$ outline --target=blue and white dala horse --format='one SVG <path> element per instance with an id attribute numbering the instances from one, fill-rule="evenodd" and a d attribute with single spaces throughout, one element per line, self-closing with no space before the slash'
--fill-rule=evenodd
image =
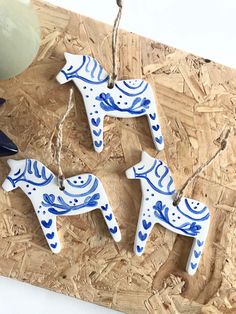
<path id="1" fill-rule="evenodd" d="M 81 92 L 84 102 L 89 123 L 95 151 L 100 152 L 103 150 L 103 120 L 106 115 L 113 117 L 127 118 L 136 117 L 147 115 L 153 139 L 157 150 L 162 150 L 164 145 L 154 97 L 151 87 L 148 83 L 142 80 L 127 80 L 117 81 L 112 89 L 108 89 L 109 76 L 99 63 L 93 57 L 82 55 L 76 55 L 65 53 L 66 64 L 56 78 L 59 83 L 63 84 L 72 80 Z"/>
<path id="2" fill-rule="evenodd" d="M 56 226 L 56 216 L 67 216 L 76 215 L 88 212 L 98 208 L 100 209 L 111 235 L 115 241 L 120 241 L 121 237 L 120 230 L 108 201 L 107 197 L 101 182 L 97 177 L 91 174 L 82 174 L 66 179 L 64 183 L 65 189 L 60 191 L 56 176 L 40 162 L 31 159 L 23 160 L 13 160 L 9 159 L 8 163 L 11 169 L 9 174 L 2 186 L 5 191 L 10 191 L 20 187 L 29 198 L 32 203 L 49 246 L 52 252 L 56 253 L 60 252 L 61 248 Z"/>
<path id="3" fill-rule="evenodd" d="M 126 174 L 129 179 L 141 179 L 142 200 L 135 240 L 134 250 L 137 255 L 142 255 L 147 241 L 154 224 L 158 223 L 170 230 L 176 233 L 194 238 L 191 251 L 188 260 L 186 268 L 187 272 L 192 275 L 196 272 L 208 232 L 210 220 L 210 215 L 209 210 L 204 204 L 192 199 L 183 197 L 178 206 L 173 206 L 173 198 L 176 193 L 171 175 L 167 166 L 160 160 L 154 159 L 143 151 L 141 162 L 127 170 Z"/>

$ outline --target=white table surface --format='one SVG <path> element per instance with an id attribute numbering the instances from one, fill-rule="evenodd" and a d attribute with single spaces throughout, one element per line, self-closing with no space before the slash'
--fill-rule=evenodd
<path id="1" fill-rule="evenodd" d="M 124 11 L 121 24 L 122 28 L 134 32 L 161 42 L 232 67 L 236 67 L 236 43 L 234 33 L 236 26 L 235 12 L 236 12 L 236 0 L 200 0 L 196 1 L 182 0 L 177 1 L 175 0 L 123 0 L 124 4 Z M 91 304 L 72 298 L 61 295 L 12 280 L 0 277 L 0 314 L 62 314 L 66 313 L 75 314 L 81 314 L 85 313 L 94 314 L 113 313 L 113 311 Z M 61 6 L 102 21 L 111 24 L 117 11 L 114 0 L 48 0 L 48 2 Z"/>

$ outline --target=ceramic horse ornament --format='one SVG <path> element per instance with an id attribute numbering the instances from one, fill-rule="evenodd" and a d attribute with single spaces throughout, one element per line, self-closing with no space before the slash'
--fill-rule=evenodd
<path id="1" fill-rule="evenodd" d="M 66 64 L 56 78 L 59 83 L 63 84 L 72 80 L 76 85 L 82 94 L 89 123 L 95 151 L 100 152 L 103 150 L 103 120 L 106 115 L 113 117 L 126 118 L 137 117 L 147 115 L 153 139 L 157 150 L 162 150 L 164 145 L 154 97 L 151 87 L 148 83 L 140 79 L 134 80 L 127 80 L 117 81 L 112 89 L 108 87 L 109 76 L 100 64 L 93 57 L 82 55 L 74 55 L 69 53 L 65 53 Z"/>
<path id="2" fill-rule="evenodd" d="M 154 224 L 158 223 L 170 230 L 176 233 L 194 238 L 191 250 L 186 267 L 187 272 L 191 275 L 195 273 L 198 267 L 200 259 L 208 232 L 210 219 L 209 209 L 202 203 L 195 200 L 183 197 L 177 206 L 173 205 L 174 196 L 176 192 L 174 186 L 172 177 L 168 168 L 161 160 L 154 159 L 143 151 L 141 162 L 126 171 L 126 174 L 129 179 L 137 179 L 141 180 L 142 195 L 143 195 L 135 239 L 134 250 L 137 255 L 142 255 L 147 241 Z"/>
<path id="3" fill-rule="evenodd" d="M 110 233 L 115 241 L 120 241 L 121 237 L 120 231 L 114 215 L 101 182 L 97 177 L 91 174 L 81 174 L 65 180 L 64 185 L 65 189 L 61 191 L 58 185 L 56 176 L 40 162 L 32 159 L 22 160 L 13 160 L 9 159 L 8 164 L 11 170 L 8 176 L 5 180 L 2 186 L 4 190 L 9 191 L 20 187 L 26 195 L 30 198 L 49 246 L 53 253 L 59 253 L 61 249 L 60 241 L 58 235 L 56 225 L 56 216 L 68 216 L 82 214 L 93 210 L 99 208 L 101 211 Z"/>

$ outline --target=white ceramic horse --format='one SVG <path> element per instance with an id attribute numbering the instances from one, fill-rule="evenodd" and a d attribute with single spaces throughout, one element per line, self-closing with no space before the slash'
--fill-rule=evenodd
<path id="1" fill-rule="evenodd" d="M 209 209 L 201 202 L 183 197 L 178 206 L 173 206 L 173 198 L 176 193 L 171 175 L 167 166 L 160 160 L 154 159 L 143 151 L 141 162 L 126 171 L 126 174 L 129 179 L 141 179 L 142 200 L 134 247 L 134 250 L 137 255 L 142 255 L 147 241 L 154 224 L 158 223 L 170 230 L 176 233 L 194 238 L 192 248 L 188 260 L 186 268 L 187 272 L 192 275 L 196 272 L 204 245 L 208 233 L 210 218 Z"/>
<path id="2" fill-rule="evenodd" d="M 120 230 L 108 201 L 107 197 L 101 182 L 98 178 L 91 174 L 83 174 L 66 179 L 64 183 L 65 189 L 60 191 L 55 175 L 40 162 L 32 159 L 22 160 L 13 160 L 9 159 L 8 163 L 11 169 L 9 174 L 2 186 L 4 190 L 9 191 L 20 187 L 23 191 L 30 199 L 32 203 L 49 246 L 54 253 L 60 252 L 61 248 L 56 226 L 56 217 L 61 216 L 76 215 L 88 212 L 98 208 L 100 209 L 111 235 L 115 241 L 120 241 L 121 237 Z"/>
<path id="3" fill-rule="evenodd" d="M 93 57 L 82 55 L 76 55 L 65 53 L 66 64 L 56 78 L 59 83 L 63 84 L 72 80 L 76 85 L 82 94 L 90 127 L 94 148 L 98 152 L 103 151 L 103 120 L 106 115 L 113 117 L 126 118 L 137 117 L 147 115 L 153 139 L 157 150 L 162 150 L 164 147 L 163 139 L 158 118 L 156 104 L 151 87 L 148 83 L 142 80 L 129 80 L 117 81 L 115 85 L 112 89 L 108 89 L 108 84 L 109 76 L 98 62 Z"/>

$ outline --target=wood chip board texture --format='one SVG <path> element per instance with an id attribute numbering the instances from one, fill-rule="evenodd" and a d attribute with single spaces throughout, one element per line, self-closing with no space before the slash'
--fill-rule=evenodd
<path id="1" fill-rule="evenodd" d="M 109 235 L 100 212 L 96 211 L 78 216 L 58 218 L 58 228 L 64 248 L 60 254 L 54 256 L 49 250 L 29 199 L 18 189 L 8 194 L 0 189 L 0 274 L 127 313 L 192 313 L 236 313 L 236 240 L 236 217 L 235 213 L 236 197 L 236 162 L 235 133 L 231 135 L 228 147 L 217 160 L 192 183 L 185 194 L 208 204 L 212 217 L 210 231 L 198 272 L 194 277 L 188 276 L 184 270 L 191 245 L 191 239 L 170 232 L 160 226 L 155 226 L 143 256 L 137 258 L 132 251 L 141 197 L 140 182 L 126 179 L 124 171 L 139 160 L 142 149 L 166 162 L 172 171 L 177 188 L 205 161 L 218 149 L 215 141 L 226 125 L 235 123 L 236 90 L 236 71 L 131 33 L 120 31 L 119 79 L 144 78 L 152 84 L 159 105 L 158 109 L 165 140 L 165 150 L 159 154 L 155 151 L 146 118 L 126 119 L 106 118 L 105 123 L 105 150 L 100 154 L 94 153 L 84 107 L 80 93 L 76 90 L 76 106 L 65 124 L 62 165 L 67 177 L 90 171 L 101 178 L 117 217 L 123 237 L 121 243 L 115 243 Z M 55 144 L 54 130 L 59 118 L 66 108 L 70 83 L 60 86 L 55 80 L 55 76 L 64 64 L 64 51 L 79 54 L 88 54 L 93 56 L 111 72 L 111 27 L 88 18 L 35 1 L 34 5 L 38 13 L 42 29 L 42 45 L 35 61 L 27 71 L 13 79 L 0 82 L 1 96 L 7 99 L 8 103 L 0 109 L 0 128 L 17 143 L 20 152 L 15 159 L 34 158 L 39 160 L 56 173 L 53 156 Z M 4 180 L 9 170 L 5 158 L 0 159 L 0 181 Z"/>

